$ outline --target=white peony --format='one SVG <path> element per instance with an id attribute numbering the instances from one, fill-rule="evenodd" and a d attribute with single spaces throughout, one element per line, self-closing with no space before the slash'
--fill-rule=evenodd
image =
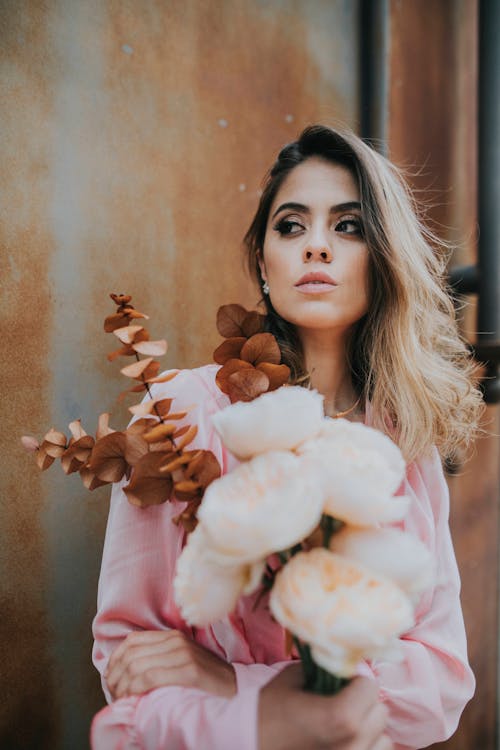
<path id="1" fill-rule="evenodd" d="M 329 548 L 334 552 L 350 558 L 362 564 L 374 572 L 390 579 L 414 599 L 421 593 L 432 586 L 434 579 L 434 567 L 432 555 L 425 545 L 416 537 L 394 528 L 359 528 L 347 526 L 332 536 Z"/>
<path id="2" fill-rule="evenodd" d="M 238 466 L 232 472 L 217 479 L 208 486 L 198 513 L 198 517 L 210 539 L 211 546 L 217 553 L 222 564 L 247 563 L 263 559 L 273 552 L 289 548 L 309 535 L 320 521 L 324 499 L 322 488 L 313 472 L 303 472 L 300 459 L 292 453 L 271 451 Z"/>
<path id="3" fill-rule="evenodd" d="M 316 391 L 306 389 L 299 386 L 284 386 L 274 391 L 265 393 L 250 402 L 236 402 L 212 416 L 212 421 L 224 444 L 239 460 L 245 460 L 262 453 L 272 450 L 292 450 L 304 441 L 315 436 L 324 422 L 323 405 L 323 397 Z"/>
<path id="4" fill-rule="evenodd" d="M 390 438 L 379 431 L 360 423 L 354 423 L 344 419 L 325 419 L 317 437 L 307 441 L 296 450 L 307 465 L 314 470 L 323 481 L 326 498 L 324 512 L 348 523 L 363 526 L 400 520 L 408 511 L 409 499 L 405 497 L 392 497 L 405 476 L 405 462 L 399 449 Z"/>
<path id="5" fill-rule="evenodd" d="M 254 591 L 261 581 L 265 566 L 263 562 L 250 565 L 222 566 L 215 561 L 208 539 L 203 530 L 202 526 L 198 525 L 194 532 L 189 535 L 187 544 L 178 559 L 174 581 L 174 597 L 184 619 L 188 624 L 202 627 L 221 619 L 233 610 L 240 596 Z"/>
<path id="6" fill-rule="evenodd" d="M 320 547 L 307 552 L 300 552 L 291 559 L 277 575 L 270 597 L 271 612 L 280 624 L 309 645 L 315 662 L 333 674 L 346 677 L 354 675 L 360 660 L 377 658 L 394 659 L 399 657 L 398 637 L 412 626 L 414 620 L 411 602 L 401 589 L 387 579 L 373 574 L 361 565 Z"/>

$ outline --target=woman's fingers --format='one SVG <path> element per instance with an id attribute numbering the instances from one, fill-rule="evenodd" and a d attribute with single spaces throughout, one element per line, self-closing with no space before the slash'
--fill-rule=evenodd
<path id="1" fill-rule="evenodd" d="M 114 697 L 118 698 L 133 694 L 138 694 L 146 692 L 156 687 L 174 685 L 196 687 L 195 666 L 186 653 L 178 649 L 168 654 L 151 653 L 137 657 L 124 669 L 114 689 Z"/>
<path id="2" fill-rule="evenodd" d="M 115 650 L 110 658 L 105 674 L 105 678 L 111 693 L 115 695 L 117 686 L 130 666 L 139 659 L 149 656 L 158 658 L 176 651 L 186 649 L 186 637 L 178 631 L 144 631 L 130 634 L 119 647 Z"/>
<path id="3" fill-rule="evenodd" d="M 163 631 L 133 631 L 127 635 L 116 649 L 112 653 L 108 663 L 108 671 L 113 667 L 114 663 L 120 660 L 123 654 L 133 645 L 142 645 L 148 643 L 161 642 L 168 633 L 175 633 L 179 631 Z"/>
<path id="4" fill-rule="evenodd" d="M 236 681 L 233 667 L 225 661 L 208 650 L 192 641 L 180 631 L 148 631 L 131 633 L 113 653 L 104 676 L 112 697 L 116 699 L 127 695 L 147 692 L 156 687 L 173 685 L 198 688 L 225 697 L 231 697 L 236 691 Z"/>

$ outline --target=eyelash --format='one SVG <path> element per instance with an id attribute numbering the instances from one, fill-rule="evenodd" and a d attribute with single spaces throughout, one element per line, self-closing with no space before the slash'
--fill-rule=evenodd
<path id="1" fill-rule="evenodd" d="M 288 236 L 298 234 L 301 232 L 293 232 L 290 230 L 285 230 L 285 227 L 299 226 L 302 230 L 305 228 L 297 221 L 286 219 L 281 219 L 272 227 L 275 231 L 279 232 L 281 236 Z M 363 230 L 361 220 L 356 217 L 345 217 L 336 224 L 335 231 L 339 231 L 338 229 L 340 225 L 350 224 L 356 226 L 354 231 L 341 232 L 353 236 L 363 236 Z"/>

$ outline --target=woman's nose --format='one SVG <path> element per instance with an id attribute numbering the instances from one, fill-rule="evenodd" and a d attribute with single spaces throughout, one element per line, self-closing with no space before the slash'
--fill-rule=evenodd
<path id="1" fill-rule="evenodd" d="M 327 245 L 317 245 L 308 244 L 303 251 L 303 258 L 304 262 L 310 262 L 316 260 L 322 262 L 330 263 L 333 258 L 332 253 L 330 249 Z"/>

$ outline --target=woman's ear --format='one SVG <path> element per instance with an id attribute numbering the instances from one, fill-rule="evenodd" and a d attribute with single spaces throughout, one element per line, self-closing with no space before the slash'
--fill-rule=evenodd
<path id="1" fill-rule="evenodd" d="M 267 280 L 267 274 L 263 257 L 262 253 L 263 252 L 259 249 L 256 254 L 257 260 L 259 267 L 260 273 L 263 281 L 266 282 Z"/>

